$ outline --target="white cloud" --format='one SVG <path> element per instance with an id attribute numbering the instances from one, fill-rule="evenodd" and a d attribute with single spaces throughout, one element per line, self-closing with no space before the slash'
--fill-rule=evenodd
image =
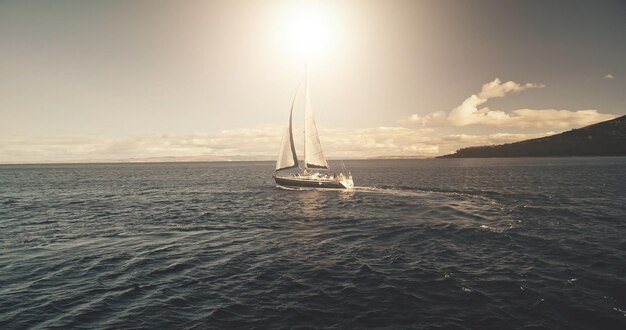
<path id="1" fill-rule="evenodd" d="M 481 135 L 473 134 L 458 134 L 444 135 L 437 141 L 441 154 L 447 154 L 452 153 L 458 149 L 472 146 L 493 145 L 516 142 L 531 139 L 543 137 L 556 134 L 551 131 L 550 132 L 532 133 L 526 134 L 522 133 L 518 134 L 506 133 L 497 133 Z"/>
<path id="2" fill-rule="evenodd" d="M 426 115 L 426 116 L 421 117 L 417 114 L 414 114 L 406 120 L 401 121 L 402 124 L 407 122 L 412 123 L 417 123 L 423 126 L 434 126 L 432 127 L 440 126 L 444 126 L 448 125 L 448 116 L 446 112 L 442 111 L 438 111 Z"/>
<path id="3" fill-rule="evenodd" d="M 164 134 L 138 134 L 117 138 L 102 138 L 77 136 L 28 138 L 22 137 L 0 137 L 0 163 L 121 161 L 144 160 L 162 161 L 173 160 L 167 157 L 178 157 L 174 160 L 203 160 L 207 161 L 224 160 L 272 160 L 276 157 L 284 128 L 272 126 L 229 130 L 214 133 Z M 452 152 L 460 148 L 471 146 L 507 143 L 553 134 L 553 132 L 534 134 L 517 134 L 501 133 L 482 135 L 470 135 L 464 134 L 442 135 L 431 128 L 377 127 L 357 129 L 326 129 L 320 131 L 321 141 L 325 154 L 329 158 L 365 158 L 382 156 L 431 157 Z M 297 150 L 302 150 L 300 136 L 296 136 Z"/>
<path id="4" fill-rule="evenodd" d="M 497 77 L 494 81 L 484 84 L 481 91 L 478 96 L 480 98 L 485 100 L 490 98 L 503 97 L 507 94 L 514 92 L 519 92 L 527 89 L 534 88 L 542 88 L 546 86 L 542 84 L 528 83 L 522 85 L 518 83 L 510 81 L 503 83 Z"/>
<path id="5" fill-rule="evenodd" d="M 107 138 L 72 136 L 62 137 L 0 137 L 0 163 L 37 162 L 111 161 L 139 159 L 165 160 L 169 157 L 180 157 L 190 160 L 269 159 L 274 159 L 278 150 L 284 128 L 272 126 L 220 131 L 216 133 L 163 134 L 138 134 L 115 138 Z M 438 154 L 438 147 L 428 135 L 432 133 L 432 129 L 413 129 L 401 127 L 379 127 L 360 129 L 330 129 L 321 131 L 321 140 L 327 157 L 374 157 L 383 155 L 414 156 L 434 156 Z M 296 136 L 297 149 L 301 150 L 301 137 Z M 295 132 L 302 131 L 296 127 Z"/>
<path id="6" fill-rule="evenodd" d="M 36 138 L 0 137 L 0 163 L 64 162 L 129 161 L 138 160 L 164 161 L 171 160 L 196 160 L 212 161 L 219 160 L 274 160 L 276 156 L 284 128 L 268 126 L 243 129 L 228 130 L 212 133 L 166 134 L 139 134 L 116 138 L 101 138 L 76 136 L 66 137 L 46 137 Z M 442 135 L 429 128 L 385 127 L 354 129 L 326 129 L 320 131 L 321 141 L 325 155 L 329 158 L 366 158 L 382 156 L 429 157 L 450 153 L 460 148 L 471 146 L 507 143 L 554 134 L 553 132 L 533 134 L 519 134 L 499 133 L 483 135 L 470 135 L 466 134 Z M 296 135 L 296 149 L 302 151 L 302 139 Z"/>
<path id="7" fill-rule="evenodd" d="M 546 85 L 531 83 L 521 84 L 511 81 L 503 83 L 498 78 L 483 85 L 480 93 L 472 95 L 463 101 L 461 105 L 453 109 L 448 113 L 441 111 L 435 112 L 422 116 L 415 114 L 402 122 L 415 123 L 425 126 L 454 126 L 458 127 L 472 125 L 481 125 L 499 127 L 538 128 L 555 128 L 563 129 L 583 126 L 614 118 L 615 116 L 608 114 L 601 114 L 595 109 L 579 110 L 575 111 L 562 109 L 520 109 L 514 110 L 509 113 L 499 110 L 492 110 L 487 107 L 480 107 L 492 98 L 503 97 L 510 93 L 517 92 L 533 88 L 542 88 Z"/>
<path id="8" fill-rule="evenodd" d="M 610 114 L 603 114 L 594 109 L 572 111 L 570 110 L 546 109 L 541 110 L 529 109 L 520 109 L 512 111 L 513 113 L 502 126 L 512 126 L 524 128 L 550 128 L 565 129 L 573 127 L 581 127 L 608 120 L 615 118 L 615 116 Z"/>
<path id="9" fill-rule="evenodd" d="M 227 160 L 231 157 L 244 155 L 253 158 L 261 156 L 265 153 L 263 146 L 271 145 L 279 147 L 281 127 L 258 127 L 249 129 L 227 130 L 216 133 L 160 134 L 149 133 L 145 134 L 137 134 L 116 138 L 73 136 L 60 137 L 56 136 L 48 137 L 0 137 L 0 163 L 29 162 L 102 161 L 126 160 L 133 158 L 188 157 L 197 157 L 208 160 Z"/>
<path id="10" fill-rule="evenodd" d="M 378 127 L 376 128 L 354 129 L 334 129 L 322 130 L 320 134 L 325 153 L 329 157 L 366 157 L 389 156 L 410 156 L 431 157 L 439 154 L 439 148 L 436 139 L 432 136 L 433 132 L 431 129 L 413 129 L 402 127 Z"/>
<path id="11" fill-rule="evenodd" d="M 442 137 L 442 141 L 462 142 L 462 143 L 470 145 L 489 145 L 509 143 L 517 142 L 522 140 L 538 138 L 556 134 L 555 132 L 542 132 L 544 133 L 526 134 L 498 133 L 483 135 L 454 134 Z"/>
<path id="12" fill-rule="evenodd" d="M 605 74 L 604 78 L 609 79 L 614 79 L 614 76 L 610 73 L 606 75 Z"/>

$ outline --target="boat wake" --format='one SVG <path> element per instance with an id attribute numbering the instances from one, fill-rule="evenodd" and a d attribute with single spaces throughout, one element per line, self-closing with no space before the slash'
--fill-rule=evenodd
<path id="1" fill-rule="evenodd" d="M 462 198 L 463 199 L 470 198 L 484 201 L 492 204 L 497 203 L 494 198 L 482 195 L 481 192 L 469 191 L 441 190 L 414 187 L 394 186 L 359 186 L 348 188 L 338 188 L 334 189 L 330 188 L 320 189 L 316 187 L 287 187 L 279 185 L 275 187 L 285 190 L 294 191 L 320 191 L 339 192 L 356 193 L 377 194 L 390 196 L 405 197 L 433 198 L 439 196 Z"/>
<path id="2" fill-rule="evenodd" d="M 390 195 L 402 197 L 427 197 L 431 198 L 439 196 L 451 197 L 457 199 L 459 198 L 464 199 L 470 198 L 474 200 L 479 200 L 491 204 L 499 204 L 490 191 L 473 191 L 451 190 L 432 189 L 415 187 L 395 186 L 374 186 L 370 187 L 366 186 L 353 187 L 352 191 L 358 192 L 380 194 Z"/>
<path id="3" fill-rule="evenodd" d="M 424 197 L 434 192 L 431 191 L 421 190 L 413 188 L 391 187 L 372 187 L 361 186 L 355 187 L 351 191 L 365 193 L 381 194 L 397 196 L 416 197 Z"/>

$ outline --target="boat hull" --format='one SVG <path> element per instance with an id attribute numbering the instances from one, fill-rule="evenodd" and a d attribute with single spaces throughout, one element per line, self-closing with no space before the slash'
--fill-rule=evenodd
<path id="1" fill-rule="evenodd" d="M 275 181 L 277 185 L 284 187 L 291 188 L 300 188 L 323 189 L 342 189 L 351 188 L 348 185 L 339 181 L 329 180 L 319 180 L 302 178 L 292 177 L 274 177 Z"/>

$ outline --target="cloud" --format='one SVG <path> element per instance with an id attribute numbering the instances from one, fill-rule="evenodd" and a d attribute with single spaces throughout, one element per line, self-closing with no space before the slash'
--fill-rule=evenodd
<path id="1" fill-rule="evenodd" d="M 531 139 L 543 137 L 556 134 L 556 133 L 552 131 L 536 133 L 520 133 L 516 134 L 500 132 L 500 133 L 487 134 L 483 135 L 473 134 L 453 134 L 441 136 L 436 142 L 439 146 L 440 154 L 447 154 L 452 153 L 458 149 L 472 146 L 491 145 L 510 143 Z"/>
<path id="2" fill-rule="evenodd" d="M 195 157 L 206 160 L 228 160 L 233 156 L 240 156 L 244 155 L 251 158 L 257 158 L 267 153 L 264 147 L 269 145 L 278 147 L 282 128 L 269 126 L 244 129 L 228 130 L 215 133 L 161 134 L 152 133 L 135 134 L 117 138 L 93 137 L 86 136 L 8 137 L 0 137 L 0 163 L 31 162 L 105 161 L 128 160 L 134 158 L 187 157 Z"/>
<path id="3" fill-rule="evenodd" d="M 606 75 L 605 74 L 604 78 L 609 79 L 614 79 L 614 76 L 610 73 Z"/>
<path id="4" fill-rule="evenodd" d="M 466 99 L 460 105 L 449 112 L 439 111 L 422 116 L 414 114 L 401 123 L 413 123 L 425 126 L 452 126 L 459 127 L 471 125 L 480 125 L 498 127 L 536 128 L 556 128 L 563 129 L 583 126 L 614 118 L 614 115 L 600 113 L 595 109 L 579 110 L 575 111 L 563 109 L 520 109 L 514 110 L 509 113 L 499 110 L 492 110 L 488 107 L 481 107 L 491 98 L 503 97 L 508 94 L 534 88 L 542 88 L 546 85 L 531 83 L 521 84 L 511 81 L 502 83 L 497 77 L 494 81 L 484 84 L 480 92 L 470 96 Z"/>
<path id="5" fill-rule="evenodd" d="M 0 163 L 40 162 L 115 161 L 127 161 L 135 159 L 166 160 L 171 156 L 191 160 L 241 160 L 274 159 L 278 151 L 284 127 L 274 126 L 265 126 L 221 131 L 214 133 L 164 134 L 149 133 L 145 134 L 135 134 L 117 138 L 73 136 L 31 137 L 0 137 Z M 329 129 L 320 131 L 321 140 L 327 157 L 336 158 L 374 157 L 383 155 L 406 156 L 434 156 L 438 154 L 438 147 L 427 134 L 433 133 L 431 129 L 412 129 L 401 127 L 378 127 L 359 129 Z M 303 150 L 301 136 L 295 135 L 297 150 Z M 301 128 L 295 127 L 294 132 L 302 132 Z"/>
<path id="6" fill-rule="evenodd" d="M 514 92 L 519 92 L 527 89 L 536 88 L 542 88 L 546 86 L 542 84 L 528 83 L 522 85 L 512 81 L 502 83 L 500 79 L 496 78 L 494 81 L 484 84 L 481 91 L 478 96 L 480 98 L 485 100 L 490 98 L 503 97 L 507 94 Z"/>
<path id="7" fill-rule="evenodd" d="M 498 133 L 483 135 L 454 134 L 442 137 L 442 141 L 461 142 L 470 145 L 491 145 L 509 143 L 517 142 L 522 140 L 538 138 L 556 134 L 555 132 L 542 132 L 544 133 L 524 134 Z"/>
<path id="8" fill-rule="evenodd" d="M 129 161 L 159 161 L 178 160 L 199 161 L 254 160 L 275 160 L 285 127 L 265 126 L 221 131 L 213 133 L 166 134 L 136 134 L 115 138 L 74 136 L 58 137 L 0 137 L 0 163 L 67 162 Z M 471 135 L 465 134 L 443 135 L 429 128 L 383 127 L 351 129 L 341 128 L 320 130 L 320 136 L 325 155 L 329 158 L 366 158 L 382 156 L 431 157 L 452 152 L 460 148 L 471 146 L 507 143 L 554 134 L 552 132 L 533 134 L 519 134 L 499 133 L 483 135 Z M 302 136 L 295 136 L 297 150 L 302 151 Z M 302 131 L 299 127 L 294 131 Z"/>
<path id="9" fill-rule="evenodd" d="M 442 111 L 438 111 L 426 115 L 422 117 L 417 114 L 414 114 L 407 119 L 409 120 L 402 120 L 401 123 L 417 123 L 423 126 L 434 126 L 432 127 L 441 126 L 446 126 L 449 124 L 448 120 L 448 116 L 446 112 Z"/>
<path id="10" fill-rule="evenodd" d="M 513 115 L 509 116 L 500 126 L 511 126 L 525 128 L 550 128 L 565 129 L 573 127 L 581 127 L 608 120 L 615 118 L 615 116 L 610 114 L 603 114 L 594 109 L 573 111 L 569 110 L 547 109 L 540 110 L 530 109 L 519 109 L 513 111 Z"/>
<path id="11" fill-rule="evenodd" d="M 346 157 L 350 158 L 359 157 L 370 157 L 385 156 L 430 157 L 438 155 L 440 151 L 438 146 L 437 139 L 432 136 L 433 132 L 431 129 L 414 129 L 402 127 L 378 127 L 374 128 L 354 129 L 332 129 L 322 130 L 320 133 L 321 142 L 328 157 Z"/>

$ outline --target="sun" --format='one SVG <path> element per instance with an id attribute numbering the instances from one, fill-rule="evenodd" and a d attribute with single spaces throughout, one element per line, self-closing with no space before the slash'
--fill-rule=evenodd
<path id="1" fill-rule="evenodd" d="M 286 12 L 282 29 L 284 33 L 284 42 L 287 49 L 300 59 L 306 62 L 317 59 L 322 56 L 327 54 L 331 47 L 335 31 L 334 28 L 334 21 L 331 12 L 328 7 L 318 2 L 312 2 L 291 7 Z"/>

